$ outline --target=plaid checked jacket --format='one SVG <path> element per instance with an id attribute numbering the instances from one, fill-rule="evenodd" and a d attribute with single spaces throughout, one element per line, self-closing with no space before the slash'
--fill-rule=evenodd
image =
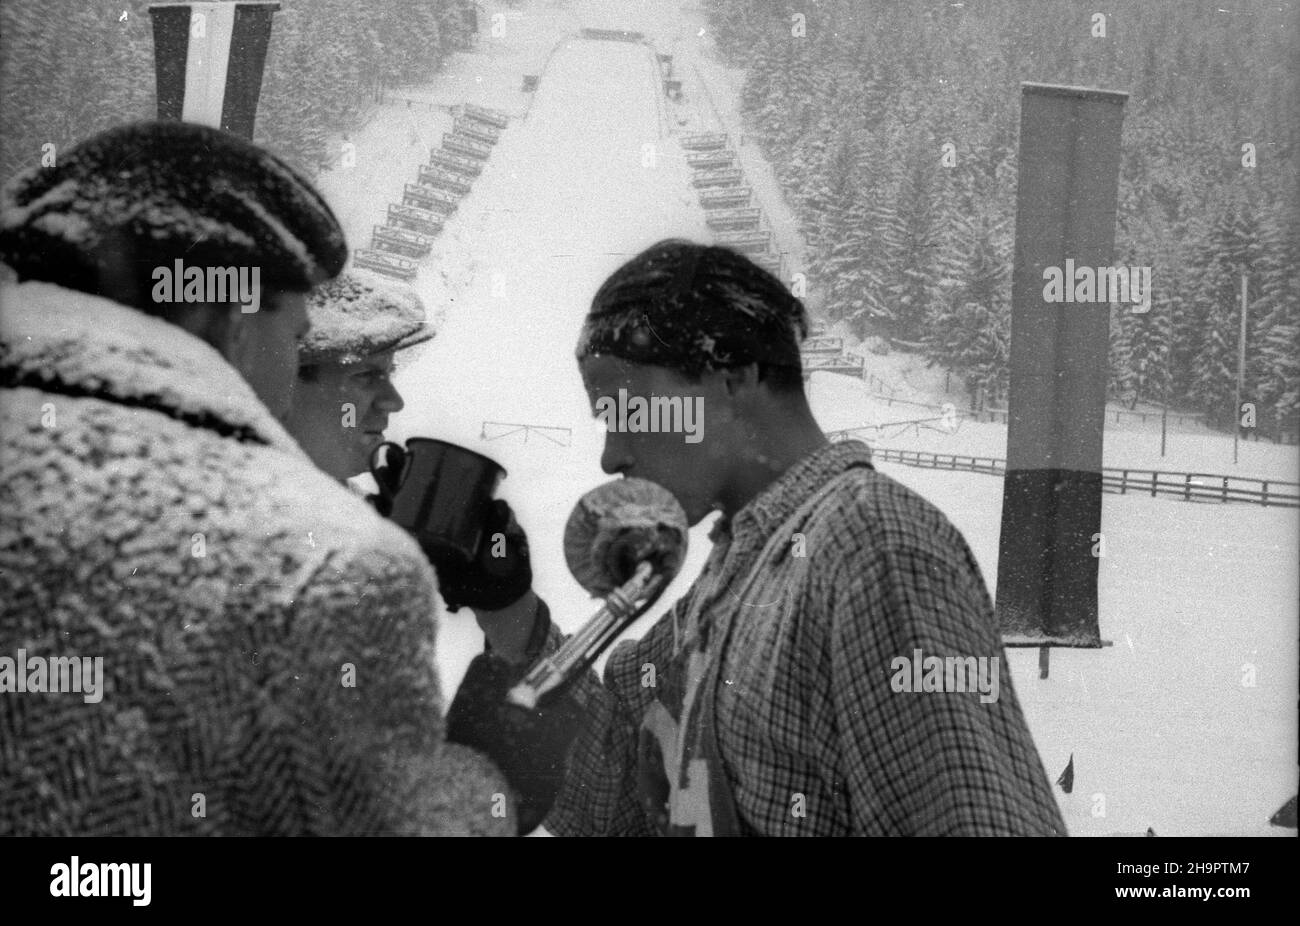
<path id="1" fill-rule="evenodd" d="M 641 640 L 618 643 L 607 662 L 603 684 L 590 672 L 570 690 L 588 717 L 569 753 L 565 780 L 545 825 L 557 835 L 748 834 L 781 835 L 1065 835 L 1065 827 L 1006 670 L 1001 672 L 998 699 L 988 704 L 975 692 L 898 692 L 890 684 L 896 657 L 928 656 L 995 657 L 1007 665 L 992 606 L 975 560 L 961 535 L 939 511 L 915 493 L 872 468 L 866 445 L 852 441 L 825 446 L 793 466 L 731 519 L 715 528 L 713 552 L 693 587 Z M 674 754 L 672 739 L 683 723 L 687 743 L 703 728 L 706 750 Z M 695 711 L 688 710 L 693 684 L 712 667 L 718 684 L 695 687 Z M 553 651 L 563 639 L 551 626 L 544 651 Z"/>

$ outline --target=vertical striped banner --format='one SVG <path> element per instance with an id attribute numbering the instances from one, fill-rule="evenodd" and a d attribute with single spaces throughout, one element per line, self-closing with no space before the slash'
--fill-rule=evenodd
<path id="1" fill-rule="evenodd" d="M 227 72 L 230 60 L 235 9 L 235 3 L 206 2 L 192 4 L 186 66 L 182 120 L 222 128 Z"/>
<path id="2" fill-rule="evenodd" d="M 251 0 L 247 2 L 207 2 L 154 4 L 148 8 L 153 18 L 159 119 L 192 122 L 212 126 L 251 140 L 273 16 L 280 3 Z"/>

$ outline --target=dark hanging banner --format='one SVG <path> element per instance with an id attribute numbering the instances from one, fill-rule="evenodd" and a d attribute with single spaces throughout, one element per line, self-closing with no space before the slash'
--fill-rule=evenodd
<path id="1" fill-rule="evenodd" d="M 189 5 L 151 6 L 154 35 L 157 107 L 159 120 L 181 121 L 184 102 L 189 39 L 190 15 Z"/>
<path id="2" fill-rule="evenodd" d="M 159 119 L 190 121 L 216 127 L 251 140 L 273 16 L 279 8 L 279 2 L 210 2 L 153 4 L 149 9 L 153 18 Z"/>
<path id="3" fill-rule="evenodd" d="M 272 16 L 279 8 L 279 3 L 237 3 L 232 30 L 225 96 L 223 103 L 221 129 L 251 140 L 272 24 Z"/>
<path id="4" fill-rule="evenodd" d="M 1097 598 L 1098 561 L 1093 551 L 1101 531 L 1102 447 L 1108 358 L 1110 299 L 1100 301 L 1096 285 L 1084 285 L 1086 276 L 1112 264 L 1124 92 L 1024 83 L 1022 95 L 1012 308 L 1007 464 L 999 552 L 997 611 L 1006 645 L 1100 647 Z"/>

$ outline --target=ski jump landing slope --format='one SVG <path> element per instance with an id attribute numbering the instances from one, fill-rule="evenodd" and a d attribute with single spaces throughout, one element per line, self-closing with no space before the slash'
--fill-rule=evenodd
<path id="1" fill-rule="evenodd" d="M 397 385 L 408 403 L 390 430 L 400 440 L 417 435 L 445 438 L 494 456 L 509 472 L 500 490 L 529 532 L 537 590 L 550 604 L 559 626 L 571 631 L 594 612 L 595 604 L 570 576 L 561 552 L 564 520 L 582 492 L 608 479 L 598 468 L 604 435 L 594 423 L 573 354 L 582 320 L 600 283 L 625 260 L 653 242 L 672 235 L 703 239 L 706 230 L 689 185 L 689 171 L 675 142 L 661 136 L 660 79 L 652 48 L 644 44 L 571 38 L 561 42 L 550 57 L 526 119 L 513 121 L 495 147 L 484 171 L 436 243 L 418 286 L 446 313 L 437 337 L 398 370 Z M 447 616 L 440 629 L 439 659 L 448 693 L 452 692 L 482 640 L 468 612 Z M 483 420 L 572 428 L 572 441 L 566 448 L 532 434 L 525 445 L 520 435 L 489 441 L 481 439 Z M 706 526 L 692 533 L 692 555 L 685 572 L 693 575 L 707 553 Z M 662 607 L 682 593 L 690 580 L 683 578 L 663 597 Z"/>

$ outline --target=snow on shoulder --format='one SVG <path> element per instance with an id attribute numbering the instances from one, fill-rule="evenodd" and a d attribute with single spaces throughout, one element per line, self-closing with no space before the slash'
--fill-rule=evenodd
<path id="1" fill-rule="evenodd" d="M 68 384 L 118 400 L 143 402 L 172 409 L 183 419 L 219 419 L 230 430 L 254 435 L 262 443 L 299 452 L 296 444 L 234 368 L 211 346 L 177 326 L 111 300 L 48 283 L 28 282 L 19 284 L 0 284 L 0 337 L 6 363 L 20 380 Z"/>

